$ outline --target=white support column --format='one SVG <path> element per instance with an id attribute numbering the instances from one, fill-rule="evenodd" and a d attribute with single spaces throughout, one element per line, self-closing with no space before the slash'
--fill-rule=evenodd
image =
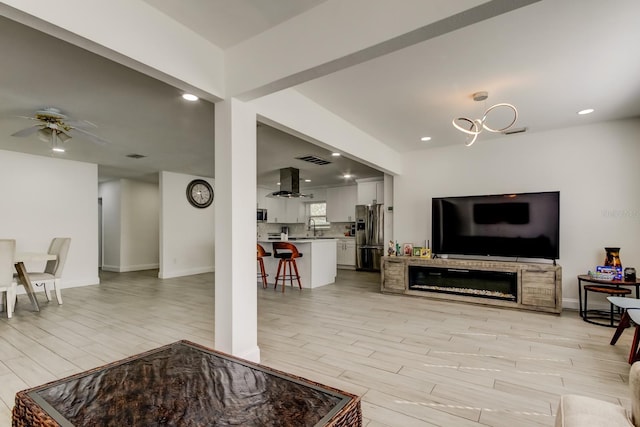
<path id="1" fill-rule="evenodd" d="M 256 115 L 252 106 L 235 99 L 230 99 L 215 104 L 215 218 L 215 349 L 257 362 L 261 359 L 257 342 L 257 288 L 255 256 L 256 234 L 255 209 L 256 203 Z"/>

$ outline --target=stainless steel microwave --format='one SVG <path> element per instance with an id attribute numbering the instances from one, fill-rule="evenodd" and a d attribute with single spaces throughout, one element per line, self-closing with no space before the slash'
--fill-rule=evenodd
<path id="1" fill-rule="evenodd" d="M 267 209 L 263 209 L 259 208 L 257 210 L 257 222 L 266 222 L 267 220 Z"/>

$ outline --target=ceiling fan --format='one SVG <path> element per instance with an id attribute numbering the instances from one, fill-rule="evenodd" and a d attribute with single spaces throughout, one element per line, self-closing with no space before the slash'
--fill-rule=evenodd
<path id="1" fill-rule="evenodd" d="M 37 121 L 38 123 L 14 133 L 12 136 L 17 137 L 25 137 L 37 133 L 38 138 L 50 144 L 53 151 L 61 152 L 65 151 L 62 144 L 74 136 L 84 137 L 95 143 L 102 144 L 108 143 L 108 141 L 82 128 L 85 127 L 97 127 L 96 125 L 87 121 L 79 122 L 68 117 L 60 109 L 53 107 L 47 107 L 37 111 L 33 117 L 21 116 L 17 116 L 20 118 Z"/>

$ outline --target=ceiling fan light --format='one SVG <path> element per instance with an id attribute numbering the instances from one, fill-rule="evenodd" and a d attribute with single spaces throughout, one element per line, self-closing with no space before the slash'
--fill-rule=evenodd
<path id="1" fill-rule="evenodd" d="M 37 131 L 37 137 L 43 142 L 49 143 L 51 142 L 52 130 L 48 128 L 42 128 Z"/>
<path id="2" fill-rule="evenodd" d="M 61 147 L 56 146 L 58 147 L 54 147 L 53 146 L 52 151 L 56 152 L 60 152 L 61 153 L 65 152 L 65 149 Z"/>
<path id="3" fill-rule="evenodd" d="M 70 136 L 63 132 L 58 132 L 58 139 L 59 137 L 60 141 L 65 142 L 71 138 Z"/>

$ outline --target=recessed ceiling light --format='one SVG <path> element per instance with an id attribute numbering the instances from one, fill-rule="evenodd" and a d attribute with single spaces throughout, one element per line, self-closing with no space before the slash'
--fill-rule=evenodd
<path id="1" fill-rule="evenodd" d="M 308 182 L 307 183 L 311 182 L 311 179 L 305 179 L 304 182 Z"/>
<path id="2" fill-rule="evenodd" d="M 282 184 L 279 182 L 277 182 L 277 185 L 279 186 Z"/>
<path id="3" fill-rule="evenodd" d="M 429 141 L 433 138 L 426 136 L 424 137 L 423 138 L 422 136 L 421 141 L 427 142 L 425 141 Z"/>
<path id="4" fill-rule="evenodd" d="M 186 93 L 182 95 L 183 99 L 190 101 L 196 101 L 200 98 L 192 94 Z"/>
<path id="5" fill-rule="evenodd" d="M 350 174 L 345 174 L 344 173 L 343 178 L 348 179 L 352 177 L 352 175 Z"/>
<path id="6" fill-rule="evenodd" d="M 65 149 L 60 147 L 55 147 L 51 149 L 53 150 L 51 151 L 58 152 L 65 152 Z"/>
<path id="7" fill-rule="evenodd" d="M 594 112 L 594 109 L 590 108 L 589 109 L 585 109 L 578 112 L 577 114 L 580 115 L 584 115 L 589 114 Z"/>
<path id="8" fill-rule="evenodd" d="M 334 157 L 338 157 L 342 155 L 341 154 L 337 152 L 333 152 L 331 155 Z"/>

